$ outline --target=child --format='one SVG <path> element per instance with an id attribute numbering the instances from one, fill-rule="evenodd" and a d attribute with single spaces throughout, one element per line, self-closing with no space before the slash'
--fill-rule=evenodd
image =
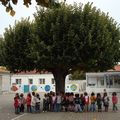
<path id="1" fill-rule="evenodd" d="M 61 110 L 61 103 L 62 99 L 60 93 L 57 93 L 56 96 L 56 112 L 60 112 Z"/>
<path id="2" fill-rule="evenodd" d="M 118 110 L 117 106 L 118 100 L 117 94 L 118 93 L 114 92 L 112 94 L 112 101 L 113 107 L 113 111 L 117 111 Z"/>
<path id="3" fill-rule="evenodd" d="M 80 97 L 81 101 L 81 105 L 80 103 L 82 111 L 84 111 L 85 101 L 85 99 L 82 93 Z"/>
<path id="4" fill-rule="evenodd" d="M 65 104 L 66 100 L 64 92 L 61 92 L 61 110 L 64 111 L 65 111 Z"/>
<path id="5" fill-rule="evenodd" d="M 104 106 L 105 108 L 105 112 L 108 112 L 109 102 L 109 96 L 108 98 L 107 93 L 104 93 L 103 100 Z"/>
<path id="6" fill-rule="evenodd" d="M 49 96 L 46 94 L 45 93 L 43 100 L 43 112 L 45 112 L 49 111 Z"/>
<path id="7" fill-rule="evenodd" d="M 98 112 L 102 112 L 102 98 L 100 93 L 97 94 L 96 102 L 97 100 Z"/>
<path id="8" fill-rule="evenodd" d="M 20 96 L 20 112 L 24 112 L 25 106 L 25 99 L 23 93 L 21 93 Z"/>
<path id="9" fill-rule="evenodd" d="M 72 93 L 70 93 L 69 98 L 69 104 L 68 109 L 69 111 L 73 111 L 74 109 L 74 94 Z"/>
<path id="10" fill-rule="evenodd" d="M 28 92 L 26 100 L 27 110 L 28 113 L 32 112 L 31 107 L 31 94 L 29 93 Z"/>
<path id="11" fill-rule="evenodd" d="M 52 100 L 52 107 L 54 108 L 52 108 L 55 113 L 56 110 L 56 99 L 57 101 L 55 93 L 53 93 Z"/>
<path id="12" fill-rule="evenodd" d="M 65 111 L 67 112 L 68 111 L 69 101 L 69 93 L 65 93 Z"/>
<path id="13" fill-rule="evenodd" d="M 89 109 L 89 97 L 86 91 L 84 94 L 85 106 L 84 107 L 85 111 L 87 111 L 88 113 Z"/>
<path id="14" fill-rule="evenodd" d="M 14 104 L 15 110 L 15 114 L 19 114 L 20 113 L 19 102 L 19 94 L 17 92 L 14 98 Z"/>
<path id="15" fill-rule="evenodd" d="M 95 106 L 96 98 L 94 92 L 92 92 L 91 95 L 90 99 L 91 101 L 90 110 L 91 112 L 95 112 Z"/>
<path id="16" fill-rule="evenodd" d="M 36 95 L 36 112 L 40 112 L 40 97 L 38 93 Z"/>
<path id="17" fill-rule="evenodd" d="M 75 94 L 74 102 L 75 106 L 75 112 L 80 112 L 78 111 L 82 112 L 81 105 L 80 107 L 81 101 L 79 95 L 80 94 Z"/>
<path id="18" fill-rule="evenodd" d="M 50 91 L 49 98 L 49 110 L 52 111 L 53 111 L 52 100 L 53 93 L 54 92 Z"/>

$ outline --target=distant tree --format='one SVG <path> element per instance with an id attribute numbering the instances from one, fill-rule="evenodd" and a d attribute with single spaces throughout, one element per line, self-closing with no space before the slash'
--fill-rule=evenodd
<path id="1" fill-rule="evenodd" d="M 17 71 L 30 70 L 34 69 L 39 70 L 47 70 L 52 72 L 54 76 L 56 83 L 56 92 L 65 90 L 65 77 L 70 71 L 74 71 L 79 69 L 84 72 L 89 71 L 104 71 L 108 69 L 113 67 L 119 61 L 120 55 L 120 50 L 119 48 L 120 44 L 119 42 L 120 38 L 120 34 L 119 27 L 115 21 L 106 14 L 98 10 L 94 7 L 91 6 L 93 5 L 89 3 L 84 6 L 80 4 L 79 6 L 75 5 L 74 6 L 63 4 L 58 8 L 46 9 L 38 9 L 35 15 L 35 20 L 32 29 L 30 23 L 24 21 L 19 24 L 17 24 L 12 28 L 7 29 L 5 33 L 6 65 L 12 71 L 16 72 Z"/>
<path id="2" fill-rule="evenodd" d="M 85 71 L 84 71 L 77 70 L 73 72 L 69 75 L 69 79 L 72 80 L 85 80 L 86 79 L 86 75 Z"/>
<path id="3" fill-rule="evenodd" d="M 16 22 L 14 26 L 12 28 L 11 26 L 5 30 L 4 37 L 5 43 L 4 41 L 5 47 L 5 56 L 4 60 L 5 58 L 6 67 L 12 72 L 16 72 L 33 70 L 35 66 L 33 65 L 34 61 L 32 61 L 30 52 L 31 48 L 31 44 L 33 39 L 33 25 L 34 24 L 30 23 L 29 19 L 23 19 L 20 21 Z"/>

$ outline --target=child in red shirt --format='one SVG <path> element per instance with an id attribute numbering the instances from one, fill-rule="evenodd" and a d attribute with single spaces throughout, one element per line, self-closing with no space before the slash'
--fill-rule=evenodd
<path id="1" fill-rule="evenodd" d="M 26 102 L 27 108 L 27 112 L 32 112 L 31 109 L 31 94 L 29 92 L 27 95 Z"/>
<path id="2" fill-rule="evenodd" d="M 19 100 L 19 94 L 17 92 L 14 98 L 14 104 L 15 110 L 15 114 L 19 114 L 20 113 Z"/>
<path id="3" fill-rule="evenodd" d="M 114 92 L 112 94 L 112 99 L 113 107 L 113 111 L 117 111 L 118 110 L 117 106 L 118 100 L 117 94 L 118 93 Z"/>

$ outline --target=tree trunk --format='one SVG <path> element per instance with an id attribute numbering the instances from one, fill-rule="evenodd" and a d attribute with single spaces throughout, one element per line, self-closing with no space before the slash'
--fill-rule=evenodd
<path id="1" fill-rule="evenodd" d="M 67 73 L 67 72 L 61 69 L 56 69 L 52 71 L 55 81 L 56 89 L 56 93 L 59 92 L 65 92 L 65 80 Z"/>

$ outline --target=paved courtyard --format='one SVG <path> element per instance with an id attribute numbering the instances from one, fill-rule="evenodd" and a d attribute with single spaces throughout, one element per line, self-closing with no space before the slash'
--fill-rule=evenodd
<path id="1" fill-rule="evenodd" d="M 92 113 L 92 112 L 81 113 L 67 112 L 63 112 L 55 113 L 53 112 L 39 113 L 34 114 L 26 113 L 18 115 L 15 115 L 14 113 L 13 100 L 14 94 L 7 94 L 3 95 L 0 95 L 0 120 L 120 120 L 120 108 L 119 106 L 119 111 L 117 112 L 112 112 L 112 111 L 110 108 L 109 112 L 102 112 L 100 113 L 96 112 Z"/>
<path id="2" fill-rule="evenodd" d="M 70 112 L 64 113 L 66 112 L 56 113 L 48 112 L 48 113 L 32 114 L 28 114 L 26 113 L 20 116 L 15 118 L 16 119 L 11 119 L 14 120 L 34 120 L 32 119 L 37 120 L 120 120 L 120 115 L 119 111 L 118 113 L 109 112 L 107 113 L 101 112 L 103 113 L 96 113 L 98 112 L 94 113 L 76 113 Z"/>

